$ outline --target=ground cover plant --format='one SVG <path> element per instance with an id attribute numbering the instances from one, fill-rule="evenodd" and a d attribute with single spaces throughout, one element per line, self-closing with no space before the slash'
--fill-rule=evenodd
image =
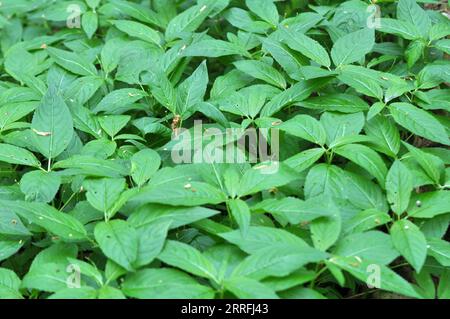
<path id="1" fill-rule="evenodd" d="M 0 13 L 0 298 L 450 298 L 450 246 L 447 235 L 450 218 L 449 123 L 450 83 L 450 28 L 446 1 L 362 1 L 182 0 L 102 1 L 1 0 Z"/>

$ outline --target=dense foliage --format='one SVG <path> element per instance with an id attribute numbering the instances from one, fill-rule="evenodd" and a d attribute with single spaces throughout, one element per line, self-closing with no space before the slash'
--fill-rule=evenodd
<path id="1" fill-rule="evenodd" d="M 444 1 L 368 1 L 176 0 L 88 0 L 82 1 L 22 0 L 0 0 L 0 298 L 390 298 L 395 297 L 450 298 L 450 245 L 446 236 L 450 219 L 449 127 L 450 83 L 450 26 Z M 259 144 L 234 143 L 251 129 L 259 131 L 258 142 L 266 143 L 271 155 L 263 160 L 238 162 L 239 155 L 250 157 Z M 241 145 L 226 162 L 218 156 L 228 145 Z M 230 131 L 239 133 L 230 140 L 222 138 Z M 197 159 L 208 150 L 211 157 Z M 180 153 L 184 163 L 174 159 Z"/>

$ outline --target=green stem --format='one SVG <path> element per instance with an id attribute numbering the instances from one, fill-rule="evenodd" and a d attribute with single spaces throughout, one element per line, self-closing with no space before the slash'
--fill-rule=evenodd
<path id="1" fill-rule="evenodd" d="M 71 201 L 76 195 L 78 193 L 72 193 L 72 194 L 69 198 L 63 205 L 59 210 L 62 211 L 63 211 L 63 210 Z"/>
<path id="2" fill-rule="evenodd" d="M 323 267 L 323 268 L 319 270 L 319 268 L 322 266 L 320 265 L 322 264 L 318 263 L 315 270 L 316 274 L 312 281 L 311 280 L 310 288 L 313 289 L 314 289 L 315 283 L 316 281 L 323 272 L 327 270 L 327 267 Z"/>
<path id="3" fill-rule="evenodd" d="M 51 158 L 48 159 L 47 172 L 50 172 L 51 170 L 51 162 L 52 164 Z"/>

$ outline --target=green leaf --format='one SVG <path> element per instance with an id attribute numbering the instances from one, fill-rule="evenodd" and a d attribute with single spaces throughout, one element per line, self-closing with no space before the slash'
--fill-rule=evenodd
<path id="1" fill-rule="evenodd" d="M 161 40 L 160 36 L 157 31 L 141 23 L 127 20 L 114 20 L 110 22 L 116 27 L 116 28 L 132 37 L 138 38 L 153 44 L 160 45 Z"/>
<path id="2" fill-rule="evenodd" d="M 19 277 L 12 271 L 8 269 L 4 268 L 0 268 L 0 293 L 1 299 L 22 299 L 22 294 L 18 291 L 21 285 L 21 281 Z"/>
<path id="3" fill-rule="evenodd" d="M 138 249 L 138 236 L 136 230 L 133 228 L 126 222 L 122 220 L 115 220 L 107 222 L 100 222 L 95 226 L 94 233 L 95 238 L 101 249 L 104 254 L 115 262 L 129 271 L 133 271 L 133 263 L 136 261 Z"/>
<path id="4" fill-rule="evenodd" d="M 103 279 L 102 275 L 98 269 L 95 266 L 83 261 L 72 258 L 67 258 L 67 259 L 71 266 L 75 267 L 79 267 L 81 274 L 88 276 L 96 280 L 96 281 L 99 285 L 103 285 Z"/>
<path id="5" fill-rule="evenodd" d="M 429 17 L 427 13 L 413 0 L 399 0 L 397 7 L 397 16 L 400 20 L 408 22 L 412 24 L 417 27 L 417 29 L 421 32 L 423 36 L 427 35 L 431 26 L 431 22 Z"/>
<path id="6" fill-rule="evenodd" d="M 261 210 L 272 214 L 276 216 L 281 216 L 292 224 L 297 224 L 303 222 L 309 222 L 317 218 L 324 216 L 330 216 L 336 208 L 330 198 L 319 196 L 303 201 L 297 198 L 291 197 L 286 197 L 278 200 L 274 199 L 268 199 L 254 206 L 253 209 L 258 211 Z"/>
<path id="7" fill-rule="evenodd" d="M 381 101 L 383 97 L 383 91 L 380 84 L 379 80 L 374 80 L 370 71 L 370 70 L 362 67 L 352 66 L 343 66 L 341 73 L 338 77 L 338 79 L 347 85 L 351 87 L 361 94 L 369 96 L 376 98 Z"/>
<path id="8" fill-rule="evenodd" d="M 247 32 L 252 33 L 263 34 L 272 26 L 268 23 L 263 21 L 257 21 L 254 16 L 248 11 L 238 8 L 234 7 L 226 11 L 224 15 L 225 19 L 232 25 L 237 28 L 243 30 Z"/>
<path id="9" fill-rule="evenodd" d="M 159 154 L 155 151 L 151 149 L 144 149 L 134 154 L 131 158 L 131 175 L 135 183 L 140 187 L 146 183 L 158 169 L 161 164 L 161 160 Z"/>
<path id="10" fill-rule="evenodd" d="M 447 230 L 448 224 L 450 220 L 450 215 L 444 214 L 445 215 L 437 216 L 428 220 L 422 221 L 421 222 L 420 228 L 423 233 L 427 239 L 432 238 L 442 238 Z M 414 204 L 417 205 L 417 203 Z"/>
<path id="11" fill-rule="evenodd" d="M 150 263 L 159 255 L 163 248 L 169 228 L 172 222 L 170 221 L 163 221 L 159 222 L 156 222 L 139 227 L 137 230 L 139 243 L 137 255 L 137 258 L 135 262 L 136 267 L 141 267 Z"/>
<path id="12" fill-rule="evenodd" d="M 105 277 L 107 281 L 113 281 L 126 274 L 127 274 L 127 270 L 122 267 L 110 259 L 109 258 L 106 262 L 105 269 Z"/>
<path id="13" fill-rule="evenodd" d="M 413 40 L 421 37 L 421 33 L 414 23 L 409 23 L 411 22 L 387 18 L 380 18 L 380 24 L 379 31 L 383 32 L 396 35 L 409 40 Z"/>
<path id="14" fill-rule="evenodd" d="M 419 88 L 424 89 L 433 88 L 444 82 L 447 82 L 449 79 L 450 65 L 445 62 L 436 61 L 436 62 L 426 65 L 419 73 L 417 77 L 418 83 Z"/>
<path id="15" fill-rule="evenodd" d="M 279 298 L 273 290 L 266 285 L 256 280 L 244 277 L 232 277 L 234 278 L 227 279 L 224 283 L 225 289 L 233 293 L 237 297 L 241 299 L 277 299 Z"/>
<path id="16" fill-rule="evenodd" d="M 298 173 L 302 172 L 308 168 L 321 158 L 325 152 L 325 150 L 321 148 L 312 148 L 314 149 L 309 149 L 299 153 L 285 160 L 284 163 L 293 169 Z"/>
<path id="17" fill-rule="evenodd" d="M 247 233 L 250 225 L 250 221 L 251 217 L 250 210 L 247 204 L 243 200 L 239 199 L 231 199 L 228 203 L 230 210 L 231 214 L 238 225 L 244 237 Z"/>
<path id="18" fill-rule="evenodd" d="M 177 105 L 177 112 L 182 115 L 189 111 L 193 107 L 197 105 L 197 103 L 203 102 L 204 97 L 207 89 L 208 81 L 208 72 L 206 64 L 206 61 L 203 61 L 197 68 L 184 82 L 179 85 L 177 89 L 177 93 L 182 102 L 181 105 Z"/>
<path id="19" fill-rule="evenodd" d="M 320 164 L 312 168 L 306 177 L 305 186 L 305 198 L 313 198 L 323 194 L 327 196 L 332 196 L 341 200 L 349 201 L 355 208 L 364 209 L 375 208 L 382 212 L 387 212 L 388 208 L 386 199 L 380 188 L 376 184 L 361 176 L 347 172 L 334 165 Z M 345 207 L 346 211 L 349 208 Z"/>
<path id="20" fill-rule="evenodd" d="M 99 291 L 98 299 L 126 299 L 125 295 L 122 292 L 122 291 L 116 288 L 109 286 L 103 286 Z"/>
<path id="21" fill-rule="evenodd" d="M 255 78 L 266 82 L 272 85 L 279 87 L 283 89 L 286 88 L 286 82 L 284 78 L 276 69 L 269 65 L 265 63 L 260 61 L 246 60 L 242 60 L 240 61 L 234 62 L 235 67 L 242 72 L 247 74 Z"/>
<path id="22" fill-rule="evenodd" d="M 366 122 L 364 129 L 367 135 L 373 138 L 374 148 L 392 157 L 396 156 L 400 149 L 400 135 L 398 130 L 394 122 L 381 115 L 377 115 L 372 118 Z"/>
<path id="23" fill-rule="evenodd" d="M 158 269 L 145 269 L 128 276 L 126 278 L 122 285 L 122 292 L 127 296 L 140 299 L 165 299 L 169 298 L 176 299 L 206 299 L 214 297 L 214 291 L 209 287 L 200 284 L 195 280 L 186 274 L 178 270 L 163 268 Z"/>
<path id="24" fill-rule="evenodd" d="M 436 184 L 440 184 L 440 176 L 444 169 L 444 164 L 441 159 L 431 154 L 429 154 L 407 143 L 403 142 L 406 147 L 415 160 L 428 176 Z"/>
<path id="25" fill-rule="evenodd" d="M 82 17 L 82 26 L 88 38 L 91 39 L 97 30 L 98 26 L 98 17 L 96 13 L 91 11 L 87 11 L 89 12 L 84 13 Z"/>
<path id="26" fill-rule="evenodd" d="M 271 288 L 275 291 L 284 291 L 290 288 L 301 285 L 310 281 L 314 280 L 315 276 L 315 272 L 303 269 L 299 269 L 301 270 L 296 271 L 285 277 L 274 277 L 268 278 L 262 281 L 263 284 Z"/>
<path id="27" fill-rule="evenodd" d="M 213 216 L 219 213 L 219 211 L 201 207 L 186 207 L 180 206 L 176 207 L 157 204 L 146 204 L 135 210 L 128 220 L 131 225 L 138 228 L 157 222 L 170 222 L 171 224 L 170 228 L 176 228 L 193 223 L 200 220 Z"/>
<path id="28" fill-rule="evenodd" d="M 237 230 L 221 233 L 219 235 L 229 242 L 236 245 L 244 251 L 250 254 L 256 253 L 268 247 L 276 247 L 285 245 L 289 245 L 297 247 L 303 247 L 308 245 L 300 238 L 285 230 L 275 228 L 259 226 L 250 226 L 247 233 L 244 237 L 241 231 Z"/>
<path id="29" fill-rule="evenodd" d="M 8 163 L 28 166 L 39 167 L 41 165 L 39 161 L 32 153 L 25 149 L 12 145 L 0 143 L 0 161 Z"/>
<path id="30" fill-rule="evenodd" d="M 416 282 L 418 287 L 416 289 L 417 292 L 426 299 L 435 299 L 436 297 L 436 290 L 434 281 L 430 273 L 426 270 L 422 270 L 420 273 L 416 273 L 414 274 L 414 278 Z"/>
<path id="31" fill-rule="evenodd" d="M 142 188 L 138 194 L 130 200 L 141 203 L 154 203 L 165 204 L 175 206 L 179 205 L 190 206 L 196 206 L 206 204 L 217 204 L 225 201 L 225 195 L 217 188 L 203 182 L 188 181 L 184 182 L 178 181 L 173 182 L 171 181 L 163 182 L 159 184 L 152 184 L 150 179 L 149 185 Z"/>
<path id="32" fill-rule="evenodd" d="M 444 52 L 448 54 L 450 54 L 450 39 L 444 39 L 437 41 L 434 45 L 435 47 Z"/>
<path id="33" fill-rule="evenodd" d="M 391 104 L 389 108 L 394 119 L 398 124 L 415 134 L 428 139 L 432 141 L 446 145 L 450 145 L 449 137 L 441 123 L 432 115 L 426 111 L 418 108 L 411 104 L 401 102 Z"/>
<path id="34" fill-rule="evenodd" d="M 34 111 L 39 104 L 39 102 L 35 101 L 29 101 L 25 102 L 15 102 L 7 103 L 0 107 L 0 114 L 4 114 L 0 119 L 0 131 L 8 129 L 8 126 L 19 120 L 28 114 Z M 15 93 L 18 94 L 20 93 Z"/>
<path id="35" fill-rule="evenodd" d="M 279 293 L 282 298 L 289 299 L 303 299 L 307 300 L 312 299 L 310 300 L 321 299 L 328 299 L 323 295 L 315 290 L 310 288 L 306 288 L 302 286 L 298 286 L 298 287 L 293 288 Z"/>
<path id="36" fill-rule="evenodd" d="M 126 125 L 130 120 L 132 116 L 126 115 L 106 115 L 108 116 L 99 117 L 98 120 L 100 125 L 103 129 L 110 137 L 114 138 Z"/>
<path id="37" fill-rule="evenodd" d="M 412 217 L 423 218 L 432 218 L 435 216 L 445 214 L 450 212 L 450 209 L 448 203 L 450 199 L 450 191 L 446 190 L 440 190 L 442 191 L 427 192 L 415 195 L 412 199 L 410 206 L 408 210 L 408 215 Z"/>
<path id="38" fill-rule="evenodd" d="M 51 245 L 41 251 L 37 254 L 29 267 L 30 271 L 36 268 L 49 263 L 52 263 L 60 265 L 65 268 L 68 266 L 68 258 L 76 258 L 78 252 L 78 248 L 76 244 L 72 244 L 60 242 Z"/>
<path id="39" fill-rule="evenodd" d="M 386 265 L 390 263 L 399 256 L 399 254 L 394 247 L 390 236 L 379 231 L 370 231 L 366 232 L 356 233 L 340 239 L 333 250 L 333 254 L 343 257 L 356 257 L 366 260 L 370 260 L 383 265 Z"/>
<path id="40" fill-rule="evenodd" d="M 92 9 L 96 9 L 100 3 L 101 0 L 86 0 L 86 4 Z"/>
<path id="41" fill-rule="evenodd" d="M 379 289 L 393 292 L 410 297 L 419 298 L 418 294 L 408 282 L 386 266 L 378 265 L 380 270 L 379 274 L 380 284 Z M 358 279 L 366 283 L 372 283 L 370 276 L 376 275 L 370 266 L 374 264 L 371 260 L 359 260 L 354 257 L 332 257 L 329 261 L 351 274 Z"/>
<path id="42" fill-rule="evenodd" d="M 108 140 L 105 138 L 101 138 L 103 139 L 95 140 L 91 141 L 84 145 L 81 151 L 83 155 L 98 157 L 98 158 L 105 159 L 111 156 L 115 152 L 117 144 L 113 141 Z"/>
<path id="43" fill-rule="evenodd" d="M 413 67 L 416 62 L 424 55 L 424 51 L 426 47 L 426 43 L 423 42 L 425 41 L 419 40 L 415 40 L 409 44 L 405 52 L 405 54 L 407 62 L 409 68 Z"/>
<path id="44" fill-rule="evenodd" d="M 93 177 L 108 177 L 115 178 L 123 176 L 127 176 L 129 173 L 129 167 L 123 162 L 119 160 L 105 160 L 85 155 L 76 155 L 64 160 L 59 161 L 52 167 L 56 169 L 59 168 L 65 168 L 74 170 L 74 174 L 89 175 Z"/>
<path id="45" fill-rule="evenodd" d="M 449 299 L 450 297 L 450 292 L 449 294 L 450 288 L 450 272 L 448 269 L 444 271 L 440 278 L 440 280 L 437 293 L 439 299 Z"/>
<path id="46" fill-rule="evenodd" d="M 102 178 L 100 179 L 88 179 L 83 182 L 83 186 L 87 191 L 86 197 L 90 204 L 95 208 L 100 211 L 105 213 L 105 216 L 111 217 L 110 212 L 114 205 L 118 200 L 121 194 L 125 189 L 126 184 L 124 178 Z"/>
<path id="47" fill-rule="evenodd" d="M 56 292 L 63 289 L 68 288 L 70 284 L 70 273 L 66 272 L 66 268 L 64 265 L 53 263 L 45 263 L 37 266 L 32 269 L 24 276 L 21 287 L 29 289 L 35 289 L 48 292 Z"/>
<path id="48" fill-rule="evenodd" d="M 39 66 L 39 62 L 38 58 L 34 55 L 30 53 L 22 46 L 16 45 L 9 49 L 6 54 L 4 63 L 5 69 L 11 76 L 22 84 L 23 83 L 29 87 L 36 93 L 40 95 L 44 94 L 46 90 L 46 84 L 39 78 L 35 76 L 41 72 L 43 72 Z M 27 63 L 28 67 L 27 70 L 24 70 L 23 65 Z M 18 28 L 20 27 L 16 24 L 11 24 L 12 27 L 15 26 Z"/>
<path id="49" fill-rule="evenodd" d="M 431 26 L 429 34 L 429 39 L 432 41 L 438 40 L 439 39 L 445 37 L 450 34 L 450 25 L 449 25 L 446 20 L 445 22 L 439 22 Z"/>
<path id="50" fill-rule="evenodd" d="M 308 246 L 298 247 L 286 244 L 264 248 L 249 256 L 235 268 L 232 277 L 246 277 L 258 280 L 271 276 L 275 276 L 280 277 L 285 276 L 308 263 L 320 261 L 327 257 L 327 254 L 319 251 Z"/>
<path id="51" fill-rule="evenodd" d="M 65 69 L 75 74 L 86 76 L 93 75 L 93 76 L 97 75 L 97 70 L 95 66 L 83 57 L 75 53 L 50 47 L 46 49 L 51 58 L 59 65 Z"/>
<path id="52" fill-rule="evenodd" d="M 321 78 L 311 80 L 298 82 L 290 87 L 286 90 L 282 92 L 277 95 L 269 102 L 264 106 L 261 112 L 261 116 L 266 116 L 268 117 L 273 115 L 284 108 L 286 106 L 304 100 L 310 96 L 312 92 L 317 90 L 329 81 L 327 78 L 323 79 L 319 79 Z"/>
<path id="53" fill-rule="evenodd" d="M 369 121 L 377 115 L 384 109 L 386 105 L 384 103 L 380 102 L 375 102 L 370 108 L 368 113 L 367 114 L 367 120 Z"/>
<path id="54" fill-rule="evenodd" d="M 340 93 L 330 94 L 314 97 L 312 97 L 298 103 L 300 106 L 311 109 L 316 110 L 331 111 L 335 111 L 345 113 L 355 113 L 361 111 L 365 111 L 369 108 L 367 103 L 363 100 L 357 96 L 348 94 Z"/>
<path id="55" fill-rule="evenodd" d="M 281 29 L 280 27 L 282 40 L 292 49 L 297 51 L 321 65 L 326 67 L 330 67 L 331 63 L 330 59 L 326 50 L 316 41 L 305 35 L 301 32 L 282 27 Z"/>
<path id="56" fill-rule="evenodd" d="M 69 145 L 74 134 L 72 117 L 69 110 L 60 93 L 55 87 L 51 87 L 41 101 L 33 116 L 31 127 L 32 131 L 33 143 L 38 150 L 42 154 L 50 160 L 55 158 L 65 150 Z"/>
<path id="57" fill-rule="evenodd" d="M 120 0 L 112 0 L 109 1 L 120 14 L 129 16 L 137 20 L 142 22 L 156 25 L 161 26 L 160 20 L 156 12 L 153 11 L 146 6 L 131 2 Z"/>
<path id="58" fill-rule="evenodd" d="M 168 240 L 165 245 L 164 249 L 158 257 L 163 262 L 167 264 L 181 269 L 198 276 L 207 278 L 217 282 L 216 272 L 214 267 L 208 259 L 199 251 L 192 246 L 175 241 Z"/>
<path id="59" fill-rule="evenodd" d="M 412 177 L 407 167 L 401 162 L 397 160 L 392 165 L 387 175 L 386 180 L 386 189 L 388 202 L 391 204 L 391 208 L 397 215 L 401 215 L 407 208 L 409 203 L 411 192 L 413 189 Z"/>
<path id="60" fill-rule="evenodd" d="M 35 201 L 48 203 L 53 200 L 55 196 L 59 189 L 61 183 L 61 179 L 56 173 L 52 172 L 35 171 L 31 171 L 23 175 L 23 176 L 20 182 L 20 187 L 21 191 L 25 194 L 25 199 L 28 201 Z"/>
<path id="61" fill-rule="evenodd" d="M 163 71 L 157 68 L 153 70 L 147 74 L 149 78 L 145 79 L 145 83 L 151 85 L 151 92 L 157 101 L 165 107 L 171 112 L 175 115 L 177 112 L 177 108 L 178 100 L 177 93 L 173 85 Z"/>
<path id="62" fill-rule="evenodd" d="M 205 39 L 194 43 L 189 46 L 183 51 L 183 55 L 189 57 L 193 56 L 194 57 L 198 56 L 203 57 L 219 57 L 232 55 L 236 55 L 249 56 L 249 53 L 244 49 L 240 47 L 235 44 L 225 41 L 221 40 L 209 39 Z"/>
<path id="63" fill-rule="evenodd" d="M 52 207 L 42 203 L 30 203 L 22 201 L 9 201 L 1 200 L 0 202 L 3 207 L 8 209 L 31 222 L 36 224 L 44 228 L 50 232 L 66 240 L 83 240 L 87 238 L 87 234 L 83 225 L 73 217 L 65 213 L 59 211 Z"/>
<path id="64" fill-rule="evenodd" d="M 228 5 L 229 0 L 221 0 L 217 1 L 209 0 L 205 0 L 195 5 L 192 6 L 171 20 L 167 27 L 166 32 L 166 40 L 171 41 L 179 37 L 184 37 L 188 33 L 194 32 L 212 12 L 218 9 L 221 11 Z"/>
<path id="65" fill-rule="evenodd" d="M 115 69 L 117 68 L 121 59 L 123 48 L 126 44 L 126 41 L 120 37 L 116 37 L 105 42 L 100 54 L 101 60 L 102 69 L 107 73 L 111 73 Z"/>
<path id="66" fill-rule="evenodd" d="M 307 140 L 316 144 L 324 145 L 326 140 L 326 133 L 320 122 L 310 116 L 306 115 L 298 115 L 293 118 L 277 126 L 278 129 L 285 131 L 290 134 Z"/>
<path id="67" fill-rule="evenodd" d="M 99 89 L 104 83 L 104 79 L 98 76 L 87 76 L 83 77 L 79 77 L 69 85 L 69 86 L 63 93 L 64 98 L 69 101 L 72 106 L 74 103 L 85 104 Z"/>
<path id="68" fill-rule="evenodd" d="M 385 184 L 385 178 L 388 171 L 385 164 L 380 155 L 368 147 L 363 145 L 355 144 L 348 144 L 335 148 L 335 152 L 340 155 L 346 158 L 365 169 L 373 176 L 377 179 L 378 182 L 383 188 Z"/>
<path id="69" fill-rule="evenodd" d="M 279 18 L 278 12 L 276 7 L 272 0 L 246 0 L 245 2 L 248 8 L 259 17 L 273 26 L 275 26 L 278 24 Z"/>
<path id="70" fill-rule="evenodd" d="M 6 237 L 2 235 L 0 235 L 0 261 L 2 261 L 16 254 L 22 247 L 25 241 L 21 240 L 11 240 Z"/>
<path id="71" fill-rule="evenodd" d="M 16 214 L 10 210 L 4 208 L 0 208 L 0 234 L 15 236 L 27 236 L 31 235 L 31 234 Z"/>
<path id="72" fill-rule="evenodd" d="M 289 50 L 289 48 L 281 42 L 270 37 L 262 39 L 262 47 L 264 51 L 269 53 L 274 59 L 282 68 L 285 71 L 290 75 L 295 74 L 302 65 L 295 56 L 295 54 Z"/>
<path id="73" fill-rule="evenodd" d="M 48 299 L 96 299 L 98 294 L 96 290 L 96 289 L 93 288 L 88 286 L 84 286 L 76 289 L 70 288 L 64 288 L 51 295 Z"/>
<path id="74" fill-rule="evenodd" d="M 445 267 L 450 267 L 450 244 L 448 241 L 436 238 L 431 238 L 427 240 L 428 246 L 429 244 L 428 250 L 428 254 L 434 257 L 439 263 Z"/>
<path id="75" fill-rule="evenodd" d="M 353 63 L 360 60 L 365 57 L 367 53 L 371 52 L 375 42 L 374 37 L 374 31 L 370 29 L 366 28 L 348 34 L 341 37 L 335 42 L 331 51 L 331 56 L 333 61 L 336 66 Z"/>
<path id="76" fill-rule="evenodd" d="M 313 220 L 310 227 L 312 240 L 316 248 L 323 251 L 327 250 L 330 247 L 337 241 L 340 235 L 342 226 L 342 222 L 339 210 L 336 206 L 332 212 L 332 216 L 322 217 Z"/>
<path id="77" fill-rule="evenodd" d="M 320 122 L 325 129 L 327 137 L 326 141 L 328 145 L 331 145 L 338 141 L 343 137 L 353 136 L 359 134 L 363 127 L 365 121 L 363 112 L 354 113 L 350 114 L 344 114 L 333 112 L 326 112 L 321 115 Z"/>
<path id="78" fill-rule="evenodd" d="M 348 232 L 355 233 L 362 232 L 378 227 L 387 223 L 391 221 L 391 217 L 387 213 L 381 212 L 375 209 L 368 209 L 358 213 L 349 220 L 348 220 L 344 226 L 344 232 Z"/>
<path id="79" fill-rule="evenodd" d="M 297 173 L 287 166 L 282 163 L 274 162 L 267 163 L 258 164 L 247 170 L 242 177 L 238 189 L 239 196 L 244 196 L 284 185 L 298 178 Z M 271 178 L 267 178 L 269 175 Z"/>
<path id="80" fill-rule="evenodd" d="M 105 112 L 109 114 L 113 114 L 122 108 L 128 106 L 137 101 L 148 95 L 141 90 L 130 88 L 126 88 L 124 89 L 114 90 L 103 98 L 98 105 L 93 108 L 93 112 L 96 113 L 101 112 Z"/>
<path id="81" fill-rule="evenodd" d="M 391 235 L 394 246 L 411 265 L 419 274 L 425 261 L 427 253 L 427 242 L 424 235 L 416 225 L 407 220 L 400 220 L 395 222 L 394 222 L 390 230 Z"/>

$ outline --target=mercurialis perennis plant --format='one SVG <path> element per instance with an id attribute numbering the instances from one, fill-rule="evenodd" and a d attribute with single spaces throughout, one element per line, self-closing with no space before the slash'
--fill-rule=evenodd
<path id="1" fill-rule="evenodd" d="M 227 0 L 38 0 L 0 0 L 0 298 L 48 299 L 147 298 L 252 298 L 450 298 L 450 247 L 448 231 L 450 219 L 450 118 L 450 25 L 447 1 Z"/>

